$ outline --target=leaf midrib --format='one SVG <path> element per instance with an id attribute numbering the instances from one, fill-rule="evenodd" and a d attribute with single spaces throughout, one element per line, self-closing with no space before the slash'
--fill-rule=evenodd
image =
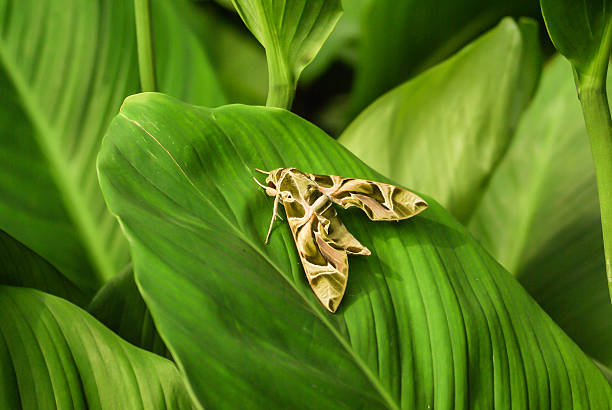
<path id="1" fill-rule="evenodd" d="M 374 376 L 369 368 L 353 350 L 346 340 L 341 336 L 337 330 L 321 313 L 312 302 L 300 292 L 293 282 L 287 279 L 283 272 L 269 256 L 264 252 L 246 235 L 231 222 L 193 182 L 166 148 L 148 131 L 138 121 L 131 119 L 121 111 L 119 115 L 142 130 L 148 136 L 163 149 L 177 167 L 186 180 L 194 189 L 201 198 L 205 202 L 213 209 L 220 219 L 230 227 L 240 239 L 258 253 L 289 285 L 292 290 L 304 301 L 314 314 L 328 329 L 352 358 L 357 366 L 363 373 L 374 388 L 380 395 L 389 408 L 396 410 L 400 409 L 386 389 L 381 385 L 379 380 Z M 219 126 L 219 129 L 230 142 L 231 139 Z M 248 168 L 248 165 L 240 158 L 244 166 Z M 180 364 L 183 367 L 179 357 L 177 360 Z"/>
<path id="2" fill-rule="evenodd" d="M 83 247 L 93 268 L 91 278 L 98 283 L 92 285 L 96 288 L 106 280 L 114 276 L 114 270 L 109 258 L 105 257 L 104 245 L 97 240 L 99 236 L 93 218 L 89 213 L 85 198 L 81 197 L 79 188 L 75 182 L 70 176 L 69 170 L 65 166 L 67 159 L 63 157 L 56 142 L 60 140 L 60 135 L 48 122 L 43 112 L 38 109 L 36 98 L 27 83 L 23 78 L 16 63 L 12 60 L 6 42 L 1 42 L 0 47 L 0 61 L 21 100 L 22 108 L 30 120 L 34 130 L 34 138 L 37 142 L 43 156 L 49 162 L 49 171 L 62 199 L 64 207 L 80 238 Z"/>

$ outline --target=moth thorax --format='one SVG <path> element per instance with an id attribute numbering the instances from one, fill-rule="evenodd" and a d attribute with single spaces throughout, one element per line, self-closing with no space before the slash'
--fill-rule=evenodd
<path id="1" fill-rule="evenodd" d="M 321 195 L 312 203 L 311 207 L 314 213 L 321 214 L 327 210 L 331 205 L 331 200 L 325 195 Z"/>

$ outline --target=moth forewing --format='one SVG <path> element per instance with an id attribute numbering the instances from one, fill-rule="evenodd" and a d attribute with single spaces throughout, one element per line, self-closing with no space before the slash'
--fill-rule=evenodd
<path id="1" fill-rule="evenodd" d="M 397 220 L 406 219 L 416 215 L 426 209 L 428 205 L 423 199 L 409 190 L 392 185 L 368 180 L 333 176 L 325 176 L 309 174 L 313 180 L 324 180 L 328 177 L 333 183 L 328 187 L 321 187 L 322 192 L 344 208 L 356 206 L 362 209 L 371 220 Z"/>
<path id="2" fill-rule="evenodd" d="M 276 206 L 279 201 L 283 203 L 294 241 L 308 281 L 319 301 L 331 312 L 335 312 L 344 295 L 348 278 L 348 259 L 347 254 L 370 255 L 369 249 L 362 245 L 346 228 L 338 216 L 331 202 L 337 203 L 345 208 L 356 206 L 360 208 L 373 220 L 399 220 L 408 218 L 422 212 L 428 204 L 421 198 L 408 190 L 391 185 L 367 180 L 305 173 L 294 168 L 279 168 L 269 172 L 257 170 L 268 175 L 266 179 L 267 186 L 255 181 L 263 187 L 268 195 L 275 197 L 274 211 L 266 239 L 266 244 L 276 215 Z"/>

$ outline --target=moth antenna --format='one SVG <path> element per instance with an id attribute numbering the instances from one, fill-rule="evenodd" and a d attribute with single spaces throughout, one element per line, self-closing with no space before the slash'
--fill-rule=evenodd
<path id="1" fill-rule="evenodd" d="M 261 170 L 257 168 L 255 168 L 256 171 L 264 174 L 269 175 L 270 173 L 271 172 Z"/>
<path id="2" fill-rule="evenodd" d="M 270 222 L 269 228 L 264 244 L 267 244 L 272 230 L 273 224 L 277 215 L 278 204 L 280 196 L 281 195 L 276 195 L 275 198 L 273 208 L 272 218 Z"/>
<path id="3" fill-rule="evenodd" d="M 253 179 L 253 180 L 261 187 L 265 189 L 269 188 L 259 182 L 254 176 Z"/>

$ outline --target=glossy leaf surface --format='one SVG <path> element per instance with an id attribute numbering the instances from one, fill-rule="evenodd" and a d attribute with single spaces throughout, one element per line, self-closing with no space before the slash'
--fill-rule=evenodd
<path id="1" fill-rule="evenodd" d="M 347 293 L 336 315 L 325 312 L 307 284 L 286 222 L 276 224 L 269 246 L 263 244 L 273 202 L 252 180 L 254 168 L 271 169 L 290 166 L 320 174 L 333 174 L 388 182 L 313 125 L 283 110 L 235 105 L 212 110 L 188 105 L 161 94 L 143 94 L 129 98 L 109 129 L 98 160 L 102 189 L 113 213 L 119 217 L 132 246 L 136 279 L 160 333 L 196 395 L 206 405 L 234 407 L 375 408 L 569 408 L 585 403 L 601 408 L 612 407 L 612 389 L 600 371 L 536 304 L 521 287 L 441 206 L 427 196 L 428 210 L 404 223 L 371 222 L 359 212 L 342 211 L 341 218 L 351 233 L 373 252 L 369 257 L 352 257 Z"/>
<path id="2" fill-rule="evenodd" d="M 62 299 L 31 289 L 0 286 L 0 309 L 3 313 L 0 325 L 0 406 L 4 409 L 40 409 L 44 408 L 105 409 L 188 409 L 192 407 L 186 388 L 174 364 L 166 359 L 132 346 L 103 326 L 83 310 Z"/>

